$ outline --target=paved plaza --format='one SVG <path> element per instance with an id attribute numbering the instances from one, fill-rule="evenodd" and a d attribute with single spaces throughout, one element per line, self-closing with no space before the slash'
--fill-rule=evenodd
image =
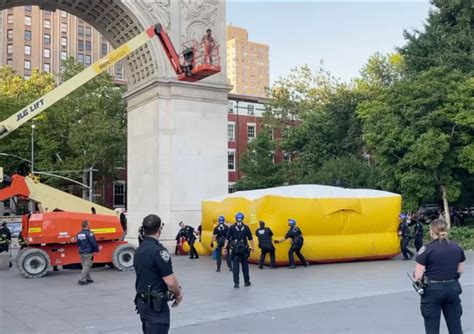
<path id="1" fill-rule="evenodd" d="M 225 270 L 215 273 L 215 264 L 210 257 L 202 257 L 198 260 L 190 260 L 186 257 L 173 257 L 175 271 L 185 292 L 184 302 L 177 308 L 172 310 L 172 326 L 170 333 L 402 333 L 423 333 L 423 323 L 419 309 L 419 299 L 406 276 L 406 271 L 413 272 L 415 261 L 388 260 L 318 265 L 292 270 L 281 268 L 277 270 L 261 269 L 251 265 L 251 275 L 252 287 L 233 289 L 231 273 Z M 22 277 L 14 267 L 8 271 L 0 271 L 0 333 L 140 333 L 140 323 L 133 306 L 135 272 L 121 272 L 105 268 L 93 269 L 92 276 L 96 282 L 87 286 L 77 286 L 79 270 L 64 270 L 52 272 L 40 279 L 29 280 Z M 466 272 L 462 279 L 464 290 L 462 297 L 464 310 L 463 323 L 465 333 L 474 333 L 473 309 L 474 281 L 473 265 L 474 253 L 467 252 Z M 444 322 L 442 333 L 447 333 Z"/>

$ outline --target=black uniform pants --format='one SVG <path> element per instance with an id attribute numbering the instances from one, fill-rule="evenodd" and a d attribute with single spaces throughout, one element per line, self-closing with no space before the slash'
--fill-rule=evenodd
<path id="1" fill-rule="evenodd" d="M 242 270 L 245 284 L 250 282 L 249 273 L 249 269 L 248 256 L 244 255 L 242 255 L 232 254 L 232 262 L 233 276 L 234 284 L 239 284 L 239 278 L 240 268 L 239 264 L 243 265 L 242 266 Z"/>
<path id="2" fill-rule="evenodd" d="M 142 302 L 138 302 L 137 305 L 138 311 L 142 325 L 142 330 L 144 334 L 168 334 L 170 325 L 169 324 L 169 309 L 167 309 L 162 312 L 157 312 L 151 308 L 146 304 Z"/>
<path id="3" fill-rule="evenodd" d="M 414 240 L 414 245 L 417 252 L 420 250 L 423 245 L 423 237 L 422 235 L 420 236 L 416 236 Z"/>
<path id="4" fill-rule="evenodd" d="M 289 264 L 290 266 L 294 266 L 295 265 L 294 258 L 294 254 L 296 254 L 302 263 L 306 265 L 306 261 L 301 251 L 302 246 L 294 245 L 292 244 L 289 250 L 288 254 L 289 260 Z"/>
<path id="5" fill-rule="evenodd" d="M 197 239 L 193 238 L 188 240 L 188 243 L 190 247 L 190 257 L 193 258 L 199 258 L 198 254 L 194 246 L 195 240 Z"/>
<path id="6" fill-rule="evenodd" d="M 270 265 L 271 267 L 275 267 L 275 247 L 274 249 L 273 245 L 263 245 L 261 248 L 261 253 L 260 257 L 259 266 L 262 267 L 264 263 L 266 255 L 269 253 L 270 255 Z"/>
<path id="7" fill-rule="evenodd" d="M 402 254 L 405 259 L 410 259 L 412 256 L 413 258 L 414 253 L 410 251 L 408 247 L 410 239 L 411 238 L 402 238 L 401 241 L 400 246 Z"/>
<path id="8" fill-rule="evenodd" d="M 3 252 L 8 252 L 9 250 L 9 245 L 7 244 L 0 244 L 0 253 Z"/>
<path id="9" fill-rule="evenodd" d="M 440 323 L 441 311 L 442 311 L 447 324 L 448 330 L 450 334 L 463 334 L 461 323 L 462 307 L 459 295 L 461 290 L 459 284 L 456 280 L 455 282 L 443 283 L 433 283 L 425 289 L 425 293 L 421 298 L 420 308 L 424 321 L 426 334 L 438 334 L 440 331 Z"/>
<path id="10" fill-rule="evenodd" d="M 217 246 L 216 249 L 216 257 L 217 269 L 219 269 L 220 271 L 222 260 L 222 253 L 223 245 L 221 246 Z M 226 257 L 226 262 L 229 269 L 231 269 L 232 268 L 230 252 L 227 252 Z"/>

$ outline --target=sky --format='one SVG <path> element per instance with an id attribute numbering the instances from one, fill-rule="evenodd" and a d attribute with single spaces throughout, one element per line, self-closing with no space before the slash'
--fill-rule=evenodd
<path id="1" fill-rule="evenodd" d="M 354 0 L 338 1 L 306 1 L 292 2 L 275 0 L 271 1 L 229 0 L 227 4 L 227 23 L 247 29 L 249 34 L 249 40 L 270 45 L 270 82 L 272 83 L 280 77 L 288 74 L 292 68 L 307 64 L 313 69 L 317 69 L 322 59 L 326 68 L 336 77 L 346 81 L 358 75 L 360 70 L 371 55 L 378 51 L 384 53 L 394 52 L 396 47 L 404 45 L 403 30 L 423 29 L 430 7 L 429 0 L 400 0 L 396 1 L 372 0 L 358 1 Z"/>

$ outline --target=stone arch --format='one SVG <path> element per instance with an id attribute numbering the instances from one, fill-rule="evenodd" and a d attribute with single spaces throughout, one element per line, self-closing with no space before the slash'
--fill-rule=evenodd
<path id="1" fill-rule="evenodd" d="M 0 0 L 0 10 L 18 6 L 34 5 L 46 10 L 53 11 L 57 9 L 65 11 L 87 22 L 99 31 L 111 44 L 115 48 L 136 36 L 152 24 L 161 22 L 165 27 L 169 27 L 169 1 L 125 1 L 103 0 L 17 0 Z M 170 68 L 166 64 L 167 60 L 160 49 L 159 43 L 154 42 L 146 44 L 126 58 L 129 72 L 127 76 L 129 89 L 155 77 L 168 77 Z"/>

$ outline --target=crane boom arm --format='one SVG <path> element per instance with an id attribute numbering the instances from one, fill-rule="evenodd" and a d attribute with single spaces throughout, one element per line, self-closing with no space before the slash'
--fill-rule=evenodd
<path id="1" fill-rule="evenodd" d="M 5 137 L 26 122 L 35 117 L 48 108 L 104 71 L 137 49 L 158 34 L 155 24 L 146 30 L 93 64 L 51 91 L 33 102 L 16 113 L 6 120 L 0 123 L 0 138 Z"/>

